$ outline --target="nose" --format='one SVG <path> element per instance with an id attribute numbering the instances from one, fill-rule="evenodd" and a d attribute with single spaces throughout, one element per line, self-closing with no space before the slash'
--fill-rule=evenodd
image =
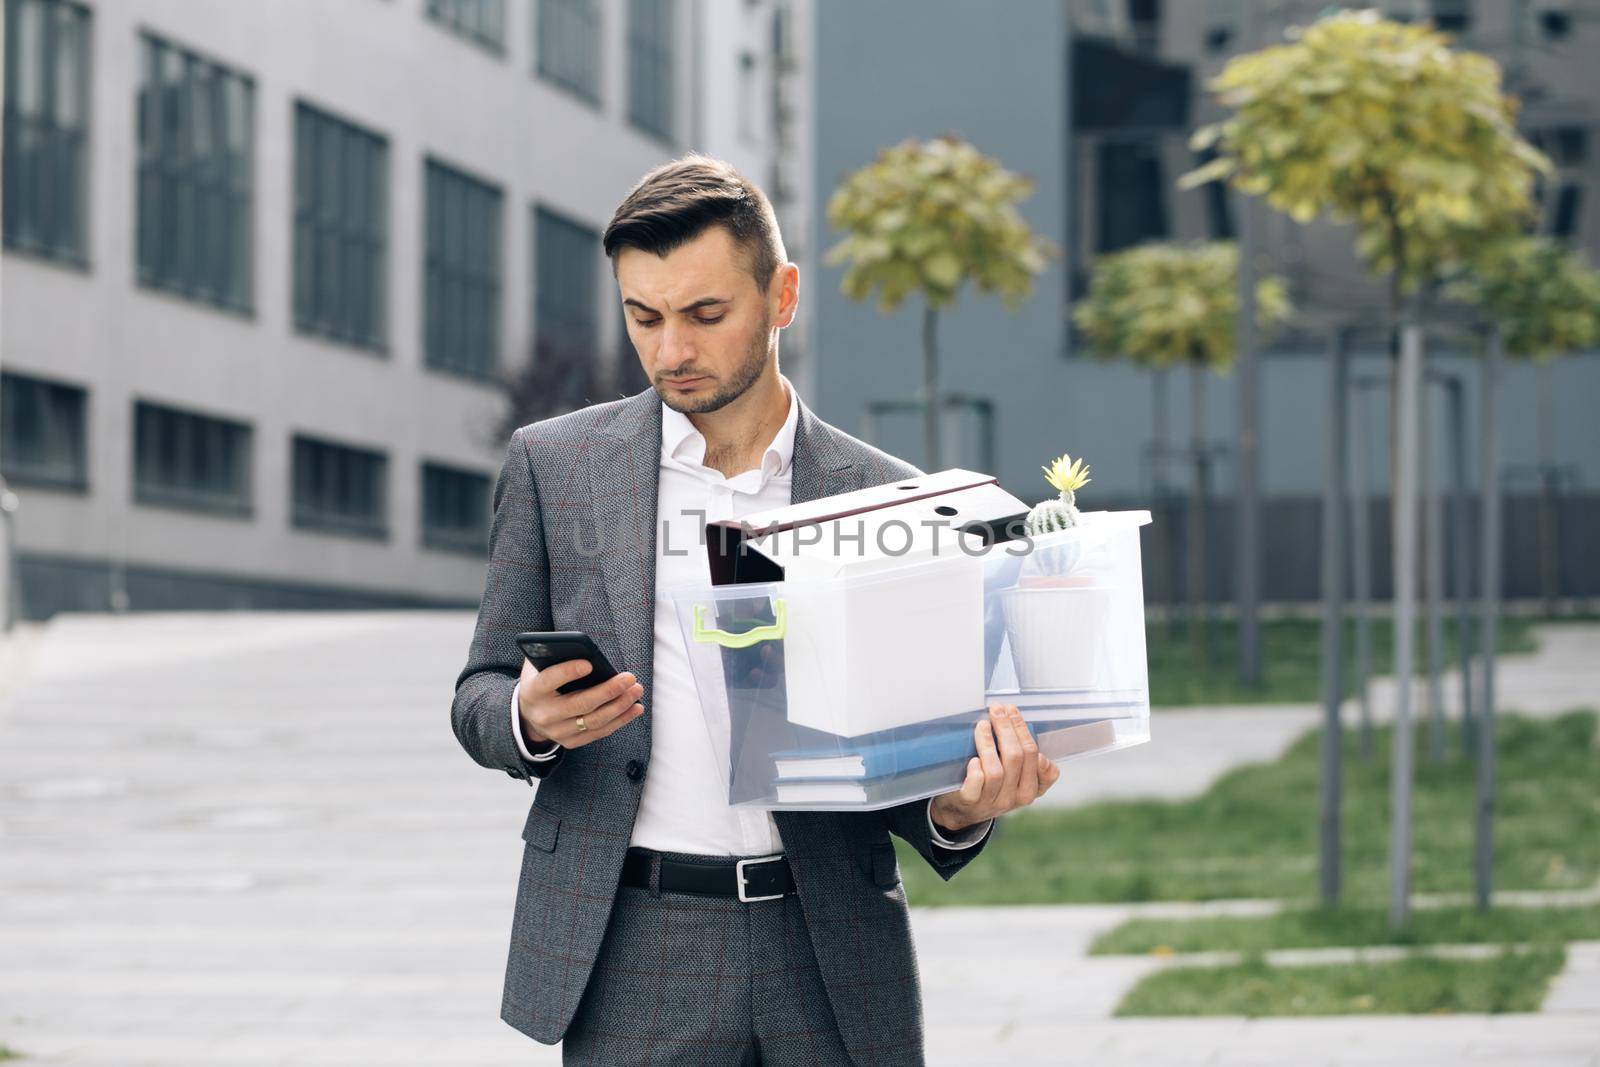
<path id="1" fill-rule="evenodd" d="M 693 361 L 696 353 L 691 342 L 690 330 L 687 324 L 677 324 L 669 320 L 663 323 L 660 347 L 658 353 L 658 365 L 661 370 L 671 372 Z"/>

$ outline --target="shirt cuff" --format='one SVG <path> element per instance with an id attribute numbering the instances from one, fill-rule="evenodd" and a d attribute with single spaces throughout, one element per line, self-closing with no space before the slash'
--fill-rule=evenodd
<path id="1" fill-rule="evenodd" d="M 514 687 L 511 699 L 512 732 L 517 748 L 524 759 L 535 762 L 542 762 L 554 759 L 560 750 L 559 744 L 553 741 L 547 741 L 548 749 L 537 753 L 531 752 L 524 737 L 519 711 L 519 702 L 520 680 Z"/>
<path id="2" fill-rule="evenodd" d="M 959 850 L 972 847 L 982 841 L 992 827 L 994 820 L 990 819 L 960 831 L 953 839 L 941 832 L 933 821 L 931 815 L 932 798 L 928 801 L 927 815 L 928 825 L 933 843 L 947 849 Z"/>

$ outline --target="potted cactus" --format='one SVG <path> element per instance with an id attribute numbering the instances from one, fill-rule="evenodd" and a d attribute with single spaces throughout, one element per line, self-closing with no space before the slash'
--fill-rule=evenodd
<path id="1" fill-rule="evenodd" d="M 1030 510 L 1025 525 L 1030 536 L 1039 537 L 1081 525 L 1081 516 L 1076 505 L 1076 492 L 1089 482 L 1089 470 L 1081 457 L 1074 461 L 1066 453 L 1043 468 L 1047 482 L 1059 493 L 1056 498 L 1043 500 Z M 1042 548 L 1036 548 L 1031 557 L 1034 572 L 1031 578 L 1066 578 L 1076 566 L 1081 555 L 1081 541 L 1053 539 L 1054 543 Z"/>
<path id="2" fill-rule="evenodd" d="M 1080 530 L 1086 524 L 1076 505 L 1076 492 L 1089 482 L 1089 470 L 1081 457 L 1076 461 L 1064 454 L 1044 468 L 1046 480 L 1059 494 L 1032 507 L 1025 522 L 1028 533 L 1035 542 L 1015 587 L 1002 593 L 1008 640 L 1020 688 L 1028 690 L 1052 689 L 1069 690 L 1096 688 L 1105 661 L 1104 624 L 1111 594 L 1103 578 L 1103 569 L 1095 564 L 1093 546 L 1083 537 L 1066 533 Z"/>

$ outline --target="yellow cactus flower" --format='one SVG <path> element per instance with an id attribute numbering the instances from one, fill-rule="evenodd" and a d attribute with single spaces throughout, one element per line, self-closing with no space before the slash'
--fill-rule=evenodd
<path id="1" fill-rule="evenodd" d="M 1088 468 L 1081 457 L 1074 462 L 1068 454 L 1064 454 L 1049 465 L 1042 468 L 1050 485 L 1059 492 L 1075 492 L 1090 481 Z"/>

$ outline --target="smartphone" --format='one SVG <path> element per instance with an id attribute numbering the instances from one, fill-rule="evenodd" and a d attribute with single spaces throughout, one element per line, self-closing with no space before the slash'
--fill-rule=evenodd
<path id="1" fill-rule="evenodd" d="M 585 633 L 574 631 L 554 632 L 523 632 L 515 638 L 528 660 L 541 671 L 566 661 L 577 659 L 587 660 L 591 666 L 590 673 L 558 688 L 557 692 L 564 694 L 588 688 L 614 677 L 617 673 L 593 640 Z"/>

